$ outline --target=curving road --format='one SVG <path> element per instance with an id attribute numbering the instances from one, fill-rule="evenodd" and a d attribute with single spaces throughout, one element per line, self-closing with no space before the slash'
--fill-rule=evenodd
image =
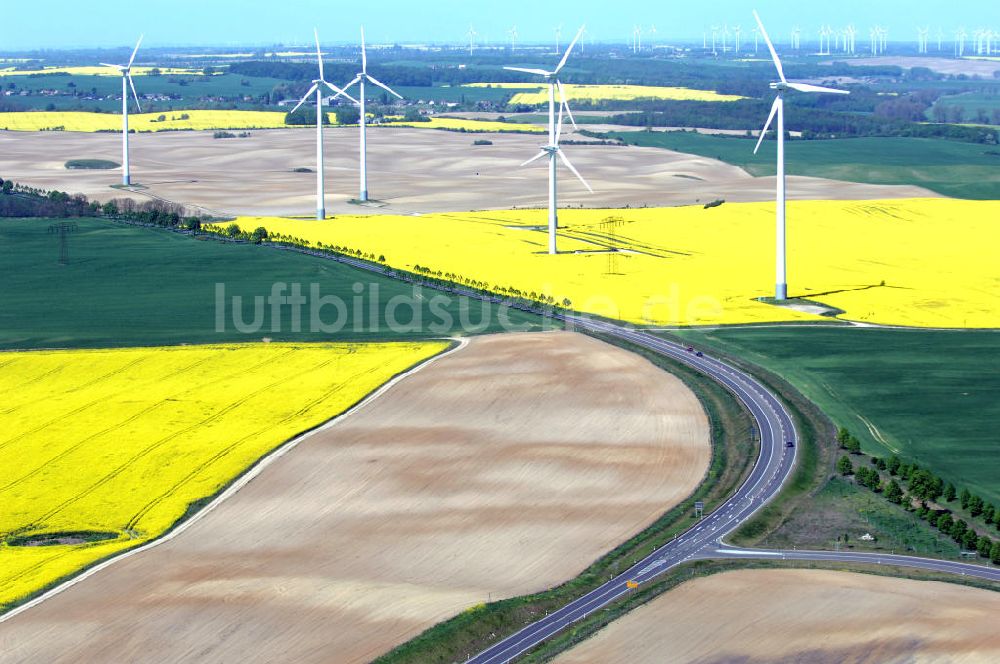
<path id="1" fill-rule="evenodd" d="M 466 661 L 476 664 L 501 664 L 512 660 L 595 611 L 603 608 L 629 592 L 626 582 L 645 583 L 673 567 L 692 560 L 717 559 L 779 559 L 892 565 L 1000 581 L 1000 569 L 973 564 L 900 555 L 855 552 L 741 549 L 723 544 L 723 538 L 738 527 L 778 493 L 792 471 L 799 446 L 799 437 L 790 413 L 778 397 L 752 376 L 718 359 L 690 351 L 683 345 L 619 324 L 550 312 L 534 312 L 565 322 L 568 328 L 603 334 L 634 344 L 687 365 L 708 376 L 732 392 L 749 411 L 755 421 L 760 439 L 760 454 L 747 479 L 731 497 L 689 529 L 622 573 L 584 595 L 494 644 Z M 354 259 L 292 248 L 292 250 L 333 259 L 351 266 L 389 276 L 400 276 L 393 270 Z M 459 287 L 444 287 L 428 284 L 432 288 L 459 295 L 501 303 L 503 299 Z"/>

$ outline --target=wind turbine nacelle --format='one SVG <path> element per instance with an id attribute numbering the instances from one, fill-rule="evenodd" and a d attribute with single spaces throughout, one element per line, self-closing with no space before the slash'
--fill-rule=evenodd
<path id="1" fill-rule="evenodd" d="M 780 92 L 783 92 L 789 89 L 786 83 L 780 82 L 771 82 L 769 85 L 770 89 Z"/>

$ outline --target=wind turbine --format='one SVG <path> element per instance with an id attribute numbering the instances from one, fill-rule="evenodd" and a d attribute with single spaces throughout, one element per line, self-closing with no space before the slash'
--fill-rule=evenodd
<path id="1" fill-rule="evenodd" d="M 544 77 L 549 89 L 549 143 L 541 147 L 539 153 L 521 165 L 525 166 L 548 155 L 549 161 L 549 200 L 548 231 L 549 235 L 548 252 L 553 255 L 557 253 L 556 238 L 556 231 L 558 227 L 557 206 L 557 159 L 561 159 L 566 167 L 578 178 L 592 194 L 592 189 L 561 150 L 559 142 L 561 137 L 564 110 L 576 128 L 576 124 L 565 97 L 563 86 L 557 77 L 559 73 L 565 65 L 572 50 L 584 31 L 582 26 L 573 41 L 563 55 L 557 67 L 553 71 L 512 67 L 503 67 L 505 69 Z M 555 92 L 558 87 L 560 100 L 558 123 L 556 119 Z"/>
<path id="2" fill-rule="evenodd" d="M 734 26 L 735 43 L 735 47 L 736 55 L 739 56 L 741 47 L 741 37 L 742 29 L 741 25 Z"/>
<path id="3" fill-rule="evenodd" d="M 516 49 L 516 43 L 518 36 L 517 28 L 515 24 L 508 33 L 510 37 L 511 41 L 511 53 L 514 53 Z"/>
<path id="4" fill-rule="evenodd" d="M 758 14 L 754 11 L 754 17 L 771 55 L 779 77 L 779 82 L 771 82 L 770 87 L 776 91 L 776 96 L 766 123 L 762 130 L 754 152 L 757 153 L 770 127 L 772 121 L 777 114 L 777 155 L 776 230 L 776 282 L 775 299 L 779 301 L 787 300 L 787 283 L 785 221 L 785 204 L 786 200 L 784 143 L 785 135 L 783 96 L 789 89 L 807 93 L 823 93 L 848 94 L 848 92 L 804 83 L 790 82 L 785 78 L 781 62 Z"/>
<path id="5" fill-rule="evenodd" d="M 361 42 L 362 70 L 348 83 L 343 88 L 344 95 L 355 84 L 359 84 L 359 94 L 357 103 L 359 107 L 359 129 L 360 133 L 359 148 L 359 201 L 368 202 L 367 171 L 366 104 L 365 83 L 369 82 L 381 88 L 398 98 L 403 99 L 399 94 L 367 73 L 367 60 L 364 28 L 361 27 Z"/>
<path id="6" fill-rule="evenodd" d="M 141 35 L 129 60 L 128 64 L 124 66 L 114 64 L 100 63 L 104 66 L 117 70 L 122 75 L 122 115 L 123 131 L 122 152 L 123 156 L 122 171 L 122 185 L 131 186 L 128 140 L 129 136 L 128 119 L 128 89 L 130 88 L 138 109 L 141 113 L 141 107 L 130 72 L 138 50 L 143 39 Z"/>
<path id="7" fill-rule="evenodd" d="M 292 111 L 293 115 L 315 92 L 317 123 L 316 149 L 317 157 L 317 211 L 316 218 L 323 221 L 326 217 L 325 204 L 324 154 L 323 133 L 322 90 L 320 85 L 326 85 L 335 93 L 334 97 L 345 96 L 353 102 L 358 103 L 355 99 L 340 89 L 325 80 L 323 62 L 318 35 L 318 30 L 314 29 L 319 69 L 319 78 L 313 80 L 312 85 Z"/>
<path id="8" fill-rule="evenodd" d="M 563 27 L 562 23 L 555 28 L 555 52 L 557 55 L 560 51 L 560 46 L 561 32 Z"/>
<path id="9" fill-rule="evenodd" d="M 469 42 L 469 53 L 470 57 L 473 53 L 474 47 L 474 42 L 475 38 L 478 34 L 472 25 L 470 25 L 467 35 Z"/>

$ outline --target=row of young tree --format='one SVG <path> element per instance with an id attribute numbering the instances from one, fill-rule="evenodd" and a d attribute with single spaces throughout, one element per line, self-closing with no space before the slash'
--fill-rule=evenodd
<path id="1" fill-rule="evenodd" d="M 906 463 L 894 454 L 886 458 L 871 455 L 866 464 L 862 459 L 855 464 L 850 455 L 861 456 L 860 441 L 845 428 L 840 428 L 837 437 L 840 446 L 848 452 L 837 460 L 837 471 L 844 476 L 853 476 L 857 484 L 883 496 L 889 502 L 902 506 L 941 531 L 965 549 L 1000 565 L 1000 542 L 981 530 L 992 528 L 1000 531 L 1000 509 L 964 487 L 959 491 L 954 484 L 945 481 L 929 470 L 914 463 Z M 946 505 L 957 501 L 972 523 L 956 516 Z"/>
<path id="2" fill-rule="evenodd" d="M 903 100 L 888 102 L 876 107 L 876 112 L 863 114 L 830 110 L 825 107 L 788 104 L 786 108 L 787 125 L 801 131 L 804 139 L 863 137 L 897 137 L 936 138 L 991 145 L 1000 144 L 1000 131 L 993 128 L 929 123 L 922 119 L 927 106 Z M 640 127 L 698 127 L 745 130 L 749 126 L 758 126 L 767 116 L 771 100 L 748 99 L 728 103 L 688 101 L 637 102 L 642 112 L 617 114 L 610 117 L 611 124 Z"/>
<path id="3" fill-rule="evenodd" d="M 165 201 L 153 200 L 139 202 L 129 198 L 116 198 L 103 203 L 89 200 L 84 194 L 70 194 L 55 190 L 49 191 L 20 185 L 11 180 L 0 178 L 0 217 L 47 218 L 92 217 L 109 218 L 128 223 L 171 228 L 182 230 L 198 231 L 206 220 L 200 216 L 189 214 L 184 206 Z"/>

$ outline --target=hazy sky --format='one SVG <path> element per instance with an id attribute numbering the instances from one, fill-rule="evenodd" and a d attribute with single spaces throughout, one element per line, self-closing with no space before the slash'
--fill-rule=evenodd
<path id="1" fill-rule="evenodd" d="M 775 0 L 737 1 L 660 0 L 654 1 L 614 0 L 543 1 L 535 0 L 313 0 L 119 0 L 4 0 L 0 18 L 0 50 L 125 45 L 144 32 L 149 46 L 202 45 L 260 45 L 305 43 L 316 24 L 325 43 L 344 42 L 355 39 L 360 23 L 364 23 L 372 42 L 455 42 L 464 40 L 471 23 L 481 37 L 495 42 L 506 41 L 509 28 L 516 24 L 521 42 L 553 41 L 555 26 L 563 24 L 564 40 L 585 22 L 590 40 L 625 42 L 635 24 L 657 27 L 653 40 L 700 39 L 705 27 L 715 23 L 741 24 L 747 34 L 753 22 L 751 8 L 757 8 L 777 42 L 785 40 L 794 23 L 803 27 L 803 39 L 815 40 L 815 30 L 820 24 L 843 25 L 854 23 L 865 36 L 870 25 L 878 23 L 889 27 L 891 39 L 915 40 L 917 25 L 931 25 L 932 42 L 940 26 L 948 37 L 956 27 L 988 26 L 1000 31 L 1000 0 L 951 0 L 945 3 L 922 0 L 839 0 L 832 2 Z"/>

